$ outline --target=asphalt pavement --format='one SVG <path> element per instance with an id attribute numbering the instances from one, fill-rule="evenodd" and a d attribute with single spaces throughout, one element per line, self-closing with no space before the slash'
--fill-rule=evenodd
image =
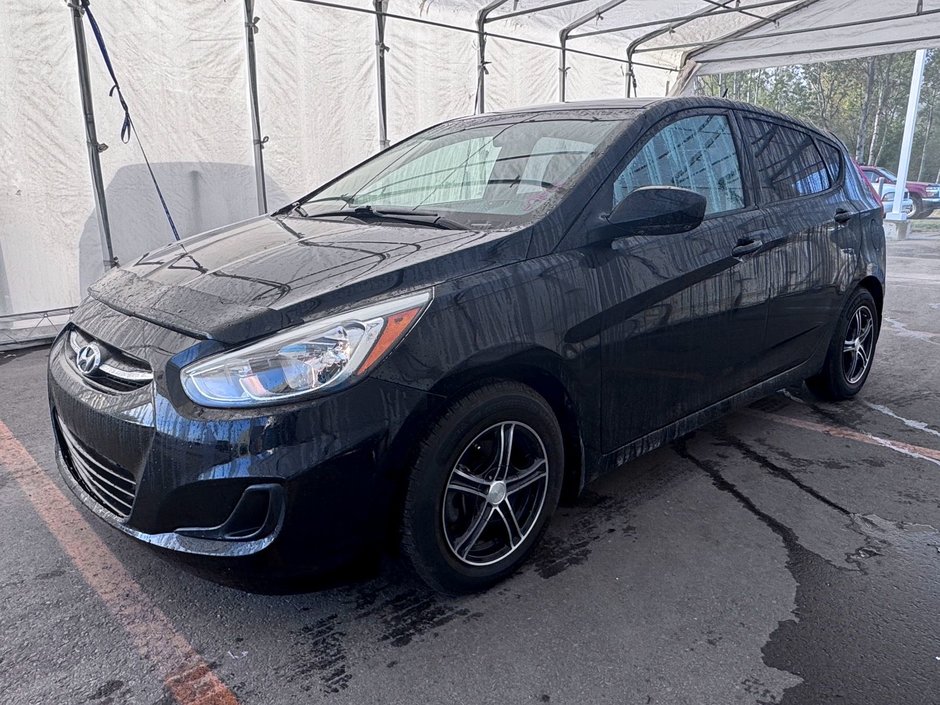
<path id="1" fill-rule="evenodd" d="M 860 397 L 842 404 L 818 403 L 803 389 L 784 390 L 618 470 L 592 485 L 576 506 L 560 509 L 533 560 L 512 579 L 485 594 L 457 599 L 436 596 L 391 564 L 316 592 L 282 596 L 251 595 L 194 577 L 76 508 L 55 469 L 45 390 L 45 348 L 0 356 L 0 701 L 12 705 L 146 704 L 217 705 L 488 703 L 670 704 L 933 705 L 940 697 L 940 232 L 889 244 L 889 276 L 884 325 L 871 375 Z"/>

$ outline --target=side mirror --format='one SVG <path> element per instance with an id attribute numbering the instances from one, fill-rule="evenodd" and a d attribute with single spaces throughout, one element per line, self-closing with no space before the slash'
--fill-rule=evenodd
<path id="1" fill-rule="evenodd" d="M 615 238 L 627 235 L 664 235 L 688 232 L 698 227 L 704 219 L 707 204 L 705 197 L 691 190 L 669 186 L 645 186 L 637 189 L 627 195 L 604 220 L 600 229 L 605 237 Z"/>

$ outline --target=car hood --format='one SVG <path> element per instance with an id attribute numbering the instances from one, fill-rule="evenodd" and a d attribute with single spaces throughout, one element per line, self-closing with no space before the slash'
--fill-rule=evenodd
<path id="1" fill-rule="evenodd" d="M 388 294 L 436 284 L 448 279 L 517 261 L 525 256 L 529 237 L 522 231 L 471 231 L 351 222 L 346 220 L 261 217 L 175 242 L 105 276 L 91 287 L 89 294 L 109 307 L 189 335 L 236 343 L 303 321 L 316 313 Z"/>

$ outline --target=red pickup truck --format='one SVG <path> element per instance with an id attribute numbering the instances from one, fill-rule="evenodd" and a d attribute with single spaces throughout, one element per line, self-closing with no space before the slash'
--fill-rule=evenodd
<path id="1" fill-rule="evenodd" d="M 908 181 L 906 187 L 913 201 L 913 210 L 911 217 L 917 219 L 928 218 L 935 209 L 940 208 L 940 184 Z M 897 178 L 895 174 L 885 168 L 874 166 L 861 166 L 860 168 L 868 180 L 877 188 L 879 180 L 883 180 L 884 185 L 891 186 L 896 184 Z"/>

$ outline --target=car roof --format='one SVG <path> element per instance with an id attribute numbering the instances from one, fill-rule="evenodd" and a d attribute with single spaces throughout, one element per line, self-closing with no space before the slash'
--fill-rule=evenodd
<path id="1" fill-rule="evenodd" d="M 630 109 L 643 109 L 657 102 L 668 100 L 664 98 L 627 98 L 625 99 L 612 99 L 550 103 L 522 107 L 493 112 L 496 114 L 513 114 L 527 112 L 566 111 L 583 110 Z"/>
<path id="2" fill-rule="evenodd" d="M 841 141 L 829 131 L 807 121 L 745 102 L 714 97 L 696 96 L 685 96 L 681 97 L 658 97 L 611 99 L 542 104 L 498 111 L 488 114 L 495 115 L 546 112 L 559 112 L 611 110 L 639 110 L 657 113 L 657 117 L 663 117 L 673 112 L 686 109 L 715 107 L 747 112 L 761 116 L 785 121 L 820 134 L 841 145 Z"/>

